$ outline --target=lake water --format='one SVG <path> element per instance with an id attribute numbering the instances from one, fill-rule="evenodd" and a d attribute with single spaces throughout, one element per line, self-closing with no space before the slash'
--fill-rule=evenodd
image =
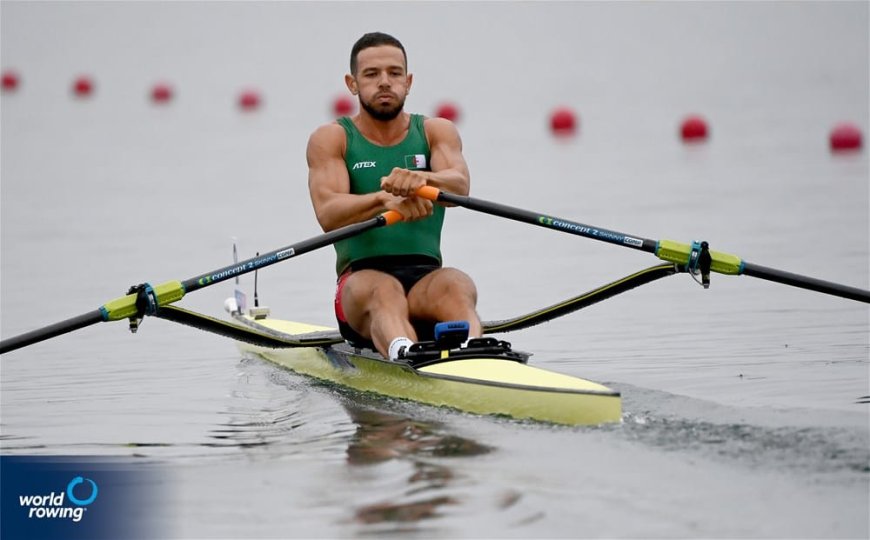
<path id="1" fill-rule="evenodd" d="M 330 100 L 341 92 L 350 46 L 365 31 L 384 30 L 404 40 L 415 79 L 407 109 L 430 114 L 441 100 L 456 101 L 475 196 L 649 238 L 702 241 L 751 262 L 863 288 L 870 284 L 868 153 L 830 154 L 826 139 L 833 124 L 849 120 L 868 132 L 868 3 L 708 3 L 2 3 L 2 67 L 18 69 L 23 84 L 2 97 L 0 313 L 4 338 L 92 310 L 138 283 L 185 279 L 230 263 L 234 236 L 244 258 L 319 234 L 308 197 L 304 151 L 309 132 L 330 119 Z M 745 277 L 714 276 L 706 291 L 684 275 L 662 280 L 538 327 L 500 337 L 534 353 L 532 364 L 609 384 L 624 394 L 624 418 L 618 426 L 565 428 L 479 417 L 367 396 L 320 384 L 256 360 L 243 360 L 230 341 L 151 318 L 132 337 L 122 322 L 100 325 L 5 355 L 0 364 L 2 454 L 133 456 L 170 472 L 164 523 L 167 536 L 188 538 L 365 537 L 868 537 L 870 442 L 866 397 L 870 392 L 870 313 L 864 304 Z M 477 282 L 483 319 L 504 319 L 556 302 L 658 262 L 645 254 L 459 209 L 449 210 L 443 246 L 447 263 L 465 269 Z M 326 248 L 260 272 L 260 297 L 275 316 L 332 325 L 333 252 Z M 546 131 L 549 112 L 558 105 L 574 107 L 581 121 L 578 136 L 558 141 Z M 225 283 L 189 295 L 180 305 L 218 316 L 233 286 Z M 708 118 L 712 138 L 702 145 L 685 146 L 676 138 L 679 121 L 692 112 Z M 248 86 L 263 91 L 262 109 L 244 114 L 235 107 L 237 93 Z M 162 107 L 148 102 L 149 86 L 160 79 L 174 83 L 176 99 Z M 93 75 L 97 87 L 91 99 L 72 99 L 68 87 L 79 72 Z"/>

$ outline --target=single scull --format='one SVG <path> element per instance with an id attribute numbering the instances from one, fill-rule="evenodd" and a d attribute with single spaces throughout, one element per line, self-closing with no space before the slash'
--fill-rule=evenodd
<path id="1" fill-rule="evenodd" d="M 594 424 L 619 421 L 621 412 L 620 393 L 594 382 L 529 366 L 526 362 L 528 355 L 511 350 L 509 344 L 489 338 L 471 342 L 465 349 L 443 343 L 416 346 L 405 362 L 389 362 L 371 350 L 351 347 L 332 329 L 262 317 L 261 311 L 247 316 L 237 311 L 232 322 L 192 312 L 173 305 L 189 293 L 335 243 L 339 240 L 400 221 L 401 215 L 390 211 L 369 220 L 335 230 L 286 247 L 183 281 L 172 281 L 153 286 L 147 283 L 131 287 L 127 294 L 79 316 L 0 341 L 0 355 L 101 322 L 128 319 L 134 332 L 145 315 L 156 316 L 236 339 L 244 354 L 253 354 L 303 374 L 357 389 L 482 414 L 491 414 L 569 424 Z M 709 249 L 706 242 L 683 243 L 639 237 L 469 197 L 453 195 L 427 186 L 416 192 L 420 197 L 654 254 L 667 263 L 651 267 L 594 290 L 540 310 L 510 319 L 483 323 L 486 334 L 522 329 L 558 317 L 638 286 L 675 273 L 689 273 L 707 288 L 711 272 L 732 275 L 744 275 L 870 304 L 870 291 L 749 263 L 736 256 Z"/>

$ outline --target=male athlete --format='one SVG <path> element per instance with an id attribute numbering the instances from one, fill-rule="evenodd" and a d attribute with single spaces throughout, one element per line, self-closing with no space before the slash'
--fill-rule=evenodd
<path id="1" fill-rule="evenodd" d="M 425 184 L 449 192 L 467 196 L 470 185 L 469 172 L 462 153 L 460 137 L 453 123 L 445 119 L 424 117 L 402 111 L 414 77 L 407 71 L 407 56 L 400 41 L 384 33 L 367 33 L 352 46 L 349 74 L 344 77 L 348 89 L 359 98 L 361 109 L 356 116 L 339 118 L 336 122 L 319 127 L 310 137 L 307 149 L 310 194 L 317 218 L 324 232 L 368 219 L 390 209 L 402 214 L 405 221 L 379 228 L 336 243 L 338 283 L 334 305 L 341 333 L 351 343 L 372 343 L 385 358 L 395 359 L 419 338 L 414 322 L 429 330 L 438 321 L 467 320 L 471 337 L 481 336 L 481 324 L 476 311 L 476 287 L 468 275 L 454 268 L 443 268 L 439 243 L 445 208 L 413 194 Z"/>

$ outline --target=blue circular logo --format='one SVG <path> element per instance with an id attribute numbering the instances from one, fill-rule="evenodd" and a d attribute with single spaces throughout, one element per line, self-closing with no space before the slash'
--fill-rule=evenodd
<path id="1" fill-rule="evenodd" d="M 80 475 L 72 480 L 67 487 L 67 494 L 69 501 L 79 506 L 85 506 L 93 503 L 97 496 L 98 492 L 97 484 L 93 480 L 87 479 L 83 479 Z M 74 487 L 79 484 L 84 483 L 85 480 L 91 484 L 92 492 L 88 498 L 83 500 L 76 497 L 73 492 Z"/>

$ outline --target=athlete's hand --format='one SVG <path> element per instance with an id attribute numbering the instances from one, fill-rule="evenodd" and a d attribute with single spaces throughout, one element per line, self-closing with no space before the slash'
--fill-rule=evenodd
<path id="1" fill-rule="evenodd" d="M 394 210 L 402 214 L 404 221 L 413 221 L 425 218 L 429 216 L 433 213 L 433 204 L 430 200 L 417 197 L 399 197 L 391 196 L 385 205 L 387 210 Z"/>
<path id="2" fill-rule="evenodd" d="M 419 188 L 427 185 L 427 178 L 426 174 L 420 171 L 413 171 L 396 167 L 391 172 L 388 176 L 382 177 L 381 182 L 381 186 L 382 190 L 393 195 L 401 197 L 414 197 L 414 195 Z"/>

